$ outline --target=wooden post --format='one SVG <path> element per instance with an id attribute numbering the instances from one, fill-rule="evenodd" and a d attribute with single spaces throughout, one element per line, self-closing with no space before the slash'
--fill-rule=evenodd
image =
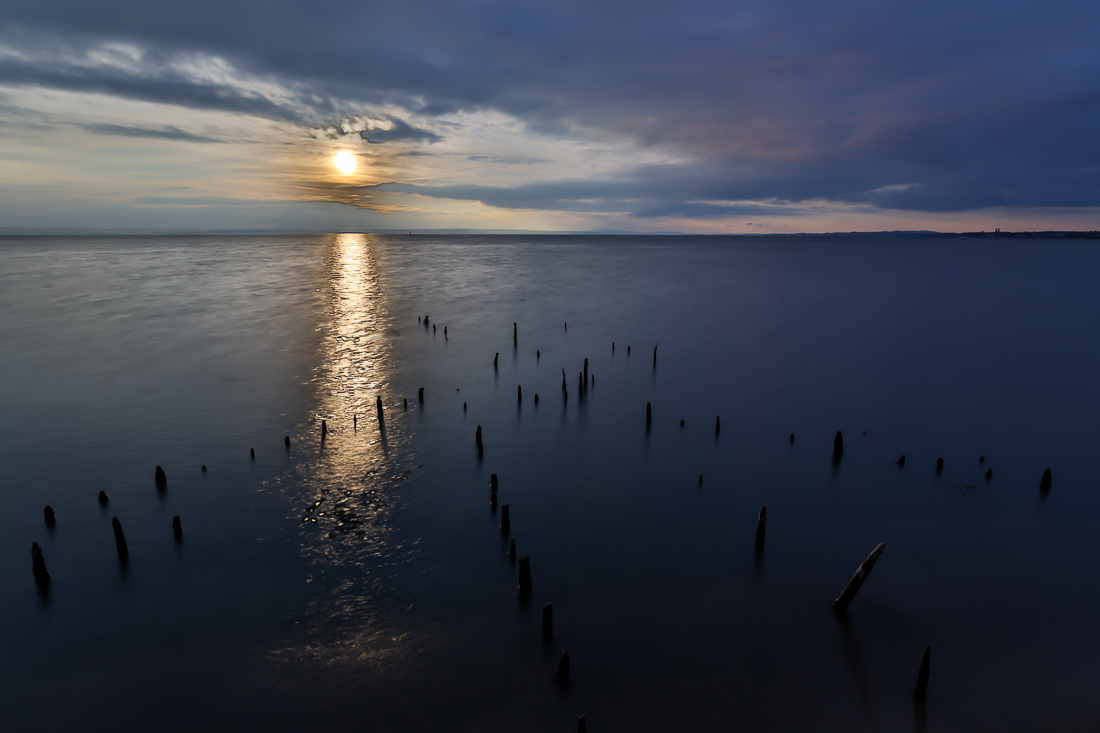
<path id="1" fill-rule="evenodd" d="M 766 525 L 766 506 L 761 506 L 759 511 L 755 539 L 755 547 L 758 549 L 763 548 L 765 543 Z"/>
<path id="2" fill-rule="evenodd" d="M 584 363 L 583 373 L 584 375 L 583 379 L 586 385 L 588 381 L 589 363 L 588 358 L 585 358 Z"/>
<path id="3" fill-rule="evenodd" d="M 422 386 L 418 391 L 418 399 L 421 404 L 424 402 L 424 389 Z"/>
<path id="4" fill-rule="evenodd" d="M 926 696 L 927 687 L 930 670 L 930 645 L 926 645 L 922 657 L 918 671 L 914 695 L 917 700 L 923 701 Z"/>
<path id="5" fill-rule="evenodd" d="M 379 394 L 376 398 L 376 411 L 379 422 L 383 421 L 384 415 L 384 409 L 382 401 Z"/>
<path id="6" fill-rule="evenodd" d="M 992 478 L 993 472 L 991 467 L 986 470 L 985 476 L 986 480 L 990 480 Z"/>
<path id="7" fill-rule="evenodd" d="M 528 593 L 531 591 L 532 585 L 529 556 L 525 556 L 518 557 L 519 565 L 519 573 L 518 582 L 521 592 Z"/>
<path id="8" fill-rule="evenodd" d="M 586 721 L 586 717 L 582 714 L 579 718 L 578 723 L 578 733 L 587 733 Z"/>
<path id="9" fill-rule="evenodd" d="M 502 531 L 507 531 L 510 527 L 510 504 L 503 504 L 501 507 L 501 519 L 500 526 Z"/>
<path id="10" fill-rule="evenodd" d="M 657 359 L 657 345 L 655 345 L 653 355 L 653 364 L 656 365 Z"/>
<path id="11" fill-rule="evenodd" d="M 498 477 L 496 473 L 492 473 L 491 476 L 490 483 L 491 487 L 491 491 L 493 492 L 497 491 L 499 485 L 498 481 Z"/>
<path id="12" fill-rule="evenodd" d="M 836 435 L 834 439 L 834 452 L 833 450 L 834 457 L 839 457 L 844 452 L 842 431 L 837 431 Z"/>
<path id="13" fill-rule="evenodd" d="M 551 603 L 546 603 L 543 610 L 542 621 L 542 635 L 544 639 L 548 640 L 552 638 L 553 632 L 553 608 Z"/>
<path id="14" fill-rule="evenodd" d="M 514 343 L 518 343 L 518 327 L 515 321 L 513 325 L 514 329 L 513 334 Z"/>
<path id="15" fill-rule="evenodd" d="M 509 558 L 516 559 L 516 548 L 515 539 L 511 539 L 508 554 Z"/>
<path id="16" fill-rule="evenodd" d="M 521 385 L 517 385 L 517 397 L 518 401 L 522 401 L 522 389 Z"/>
<path id="17" fill-rule="evenodd" d="M 1049 491 L 1052 485 L 1052 480 L 1051 469 L 1047 466 L 1042 476 L 1040 484 L 1040 489 L 1044 492 Z"/>
<path id="18" fill-rule="evenodd" d="M 499 352 L 496 352 L 495 355 L 493 365 L 495 370 L 498 366 L 498 364 Z"/>
<path id="19" fill-rule="evenodd" d="M 534 396 L 534 403 L 537 405 L 539 401 L 539 395 L 536 393 Z"/>
<path id="20" fill-rule="evenodd" d="M 716 422 L 715 431 L 716 435 L 721 432 L 720 431 L 720 416 L 716 417 Z"/>
<path id="21" fill-rule="evenodd" d="M 480 425 L 478 425 L 475 434 L 475 441 L 478 445 L 482 443 L 482 429 Z"/>
<path id="22" fill-rule="evenodd" d="M 128 555 L 128 548 L 121 524 L 117 517 L 112 517 L 112 523 L 116 544 L 116 549 L 118 554 L 121 559 L 125 559 Z"/>
<path id="23" fill-rule="evenodd" d="M 652 418 L 652 414 L 651 403 L 647 401 L 646 418 L 646 422 L 647 426 L 651 424 Z"/>
<path id="24" fill-rule="evenodd" d="M 155 483 L 158 488 L 163 488 L 167 485 L 167 480 L 166 475 L 161 466 L 157 465 L 155 471 Z"/>
<path id="25" fill-rule="evenodd" d="M 407 409 L 407 398 L 403 398 L 403 406 L 406 411 Z"/>
<path id="26" fill-rule="evenodd" d="M 255 453 L 254 448 L 250 448 L 250 457 L 253 461 L 255 458 Z"/>
<path id="27" fill-rule="evenodd" d="M 327 434 L 327 422 L 326 420 L 322 420 L 321 433 L 323 439 Z"/>
<path id="28" fill-rule="evenodd" d="M 698 485 L 702 485 L 703 481 L 703 474 L 699 474 L 698 479 Z"/>
<path id="29" fill-rule="evenodd" d="M 557 673 L 561 684 L 567 684 L 569 680 L 570 662 L 568 651 L 563 650 L 558 665 Z"/>
<path id="30" fill-rule="evenodd" d="M 284 444 L 285 448 L 289 449 L 291 442 L 289 436 L 285 436 L 284 440 Z"/>
<path id="31" fill-rule="evenodd" d="M 55 515 L 54 511 L 50 505 L 46 505 L 44 508 L 44 519 L 47 526 L 54 526 L 56 521 Z"/>
<path id="32" fill-rule="evenodd" d="M 943 457 L 938 457 L 936 465 L 936 472 L 941 473 L 943 469 L 944 461 Z"/>
<path id="33" fill-rule="evenodd" d="M 885 543 L 879 543 L 857 569 L 852 577 L 841 593 L 834 601 L 834 609 L 840 611 L 846 610 L 856 595 L 886 547 Z"/>
<path id="34" fill-rule="evenodd" d="M 97 499 L 99 503 L 104 504 L 108 503 L 109 499 L 108 495 L 105 491 L 101 490 L 98 495 Z"/>
<path id="35" fill-rule="evenodd" d="M 899 467 L 904 467 L 906 457 L 904 454 L 899 457 L 897 463 Z"/>
<path id="36" fill-rule="evenodd" d="M 795 441 L 795 434 L 791 432 L 789 441 L 792 445 Z"/>
<path id="37" fill-rule="evenodd" d="M 31 551 L 32 557 L 32 569 L 36 583 L 40 587 L 44 587 L 49 584 L 51 577 L 45 563 L 41 548 L 37 542 L 33 542 Z"/>
<path id="38" fill-rule="evenodd" d="M 173 516 L 172 525 L 174 536 L 178 539 L 182 537 L 182 527 L 180 519 L 178 515 Z"/>

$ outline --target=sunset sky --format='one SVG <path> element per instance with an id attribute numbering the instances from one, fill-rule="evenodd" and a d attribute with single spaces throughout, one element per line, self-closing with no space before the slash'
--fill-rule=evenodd
<path id="1" fill-rule="evenodd" d="M 1100 2 L 781 0 L 704 2 L 329 2 L 202 0 L 179 3 L 6 0 L 0 19 L 0 228 L 377 230 L 384 229 L 486 229 L 730 233 L 919 229 L 1100 229 Z"/>

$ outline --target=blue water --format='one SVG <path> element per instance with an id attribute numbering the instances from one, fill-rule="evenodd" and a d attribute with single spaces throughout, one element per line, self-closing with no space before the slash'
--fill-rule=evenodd
<path id="1" fill-rule="evenodd" d="M 405 237 L 344 234 L 308 236 L 0 238 L 0 493 L 4 647 L 0 671 L 5 727 L 13 730 L 140 729 L 567 731 L 585 713 L 591 730 L 1003 731 L 1094 730 L 1100 723 L 1098 500 L 1090 461 L 1096 439 L 1100 253 L 1086 242 L 904 238 Z M 835 615 L 830 603 L 878 541 L 888 548 L 847 614 Z M 933 646 L 928 702 L 914 706 L 912 689 L 924 644 Z M 30 542 L 40 542 L 53 579 L 47 593 L 37 591 L 30 568 Z M 534 592 L 520 595 L 507 541 L 531 558 Z M 499 504 L 510 504 L 511 530 L 503 534 L 490 500 L 489 473 L 500 475 Z M 131 556 L 120 564 L 109 525 L 114 515 L 124 524 Z M 543 643 L 538 625 L 544 602 L 554 603 L 554 641 Z M 768 506 L 767 548 L 753 552 L 759 506 Z M 570 683 L 561 687 L 552 671 L 563 648 L 573 660 Z M 844 431 L 846 453 L 832 461 L 835 431 Z M 1049 465 L 1055 481 L 1045 496 L 1038 479 Z M 596 383 L 578 389 L 585 357 Z M 153 485 L 156 464 L 169 474 L 165 491 Z M 59 518 L 51 530 L 42 521 L 47 502 Z M 384 431 L 375 419 L 375 397 L 384 400 Z M 169 529 L 174 514 L 184 523 L 182 542 Z M 484 455 L 475 451 L 476 426 L 484 430 Z"/>

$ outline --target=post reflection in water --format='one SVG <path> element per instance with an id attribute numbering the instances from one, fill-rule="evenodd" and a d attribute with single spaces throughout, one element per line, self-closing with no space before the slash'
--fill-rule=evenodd
<path id="1" fill-rule="evenodd" d="M 386 327 L 386 313 L 370 234 L 337 234 L 329 242 L 325 256 L 320 351 L 313 377 L 316 399 L 315 409 L 294 448 L 290 473 L 286 477 L 288 493 L 300 511 L 302 552 L 313 559 L 312 638 L 298 651 L 325 654 L 339 649 L 360 656 L 377 636 L 378 613 L 385 602 L 386 579 L 380 568 L 393 568 L 407 551 L 390 544 L 389 514 L 400 500 L 400 486 L 410 473 L 404 465 L 406 433 L 398 396 L 388 393 L 390 370 L 382 345 Z M 380 397 L 388 419 L 380 423 L 375 401 Z M 327 421 L 328 437 L 321 439 L 320 421 Z"/>

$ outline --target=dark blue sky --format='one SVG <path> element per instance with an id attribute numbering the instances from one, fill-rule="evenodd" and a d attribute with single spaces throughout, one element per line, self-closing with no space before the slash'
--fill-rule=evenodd
<path id="1" fill-rule="evenodd" d="M 199 208 L 219 224 L 325 227 L 326 218 L 342 227 L 467 226 L 521 228 L 723 231 L 921 228 L 1100 228 L 1100 56 L 1096 41 L 1100 4 L 1081 2 L 688 2 L 684 3 L 292 2 L 87 3 L 7 0 L 0 26 L 0 158 L 0 226 L 44 226 L 39 200 L 72 225 L 179 226 Z M 361 163 L 355 174 L 338 174 L 326 161 L 343 148 L 354 152 Z M 98 198 L 88 191 L 89 178 L 102 186 Z"/>

